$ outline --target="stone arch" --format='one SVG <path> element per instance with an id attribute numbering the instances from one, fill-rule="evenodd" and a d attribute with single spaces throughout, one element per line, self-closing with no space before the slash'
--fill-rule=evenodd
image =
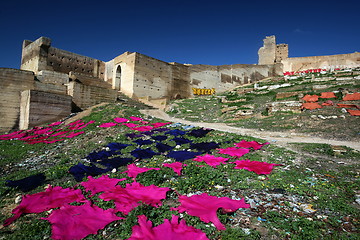
<path id="1" fill-rule="evenodd" d="M 122 70 L 120 65 L 117 65 L 115 69 L 116 69 L 115 72 L 115 76 L 113 82 L 113 88 L 120 91 L 121 89 L 121 84 Z"/>

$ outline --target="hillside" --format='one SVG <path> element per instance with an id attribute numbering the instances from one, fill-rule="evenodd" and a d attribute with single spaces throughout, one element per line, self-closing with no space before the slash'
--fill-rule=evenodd
<path id="1" fill-rule="evenodd" d="M 0 136 L 0 161 L 1 181 L 0 220 L 9 224 L 0 228 L 0 239 L 47 239 L 58 234 L 58 238 L 113 239 L 145 239 L 160 239 L 168 234 L 178 238 L 179 234 L 187 239 L 291 239 L 358 239 L 360 194 L 359 183 L 359 151 L 345 147 L 335 148 L 326 144 L 291 143 L 291 150 L 259 138 L 163 121 L 140 113 L 146 106 L 123 97 L 121 101 L 114 104 L 104 104 L 59 122 L 6 136 Z M 225 122 L 231 125 L 266 130 L 305 132 L 341 140 L 359 140 L 359 117 L 350 115 L 331 105 L 311 111 L 269 113 L 269 107 L 278 92 L 295 92 L 297 88 L 301 94 L 321 94 L 310 86 L 310 81 L 306 78 L 274 82 L 261 82 L 250 93 L 251 86 L 237 89 L 222 95 L 173 102 L 171 112 L 174 116 L 202 122 Z M 327 81 L 328 88 L 321 88 L 322 93 L 341 88 L 351 92 L 359 91 L 359 80 L 354 78 L 354 84 L 330 85 L 332 80 Z M 19 188 L 8 187 L 20 183 L 14 181 L 37 175 L 36 179 L 26 179 Z M 253 118 L 242 117 L 235 113 L 251 110 Z M 333 101 L 335 105 L 346 93 L 338 91 Z M 268 91 L 269 86 L 282 85 L 287 83 L 293 84 Z M 23 213 L 18 219 L 8 219 L 13 216 L 12 211 Z M 285 99 L 299 101 L 299 95 Z M 174 215 L 185 221 L 179 224 Z M 325 118 L 336 114 L 337 118 Z M 94 219 L 84 223 L 83 219 Z M 310 120 L 318 123 L 312 126 Z M 350 102 L 359 105 L 358 101 Z"/>

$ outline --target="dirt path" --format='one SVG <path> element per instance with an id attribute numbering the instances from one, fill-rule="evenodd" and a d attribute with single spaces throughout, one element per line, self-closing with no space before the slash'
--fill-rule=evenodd
<path id="1" fill-rule="evenodd" d="M 301 134 L 292 133 L 286 132 L 282 132 L 260 131 L 255 129 L 251 129 L 241 128 L 229 126 L 223 123 L 216 123 L 194 122 L 188 121 L 183 119 L 175 118 L 171 117 L 162 110 L 153 109 L 141 110 L 141 113 L 161 119 L 166 121 L 177 122 L 185 124 L 190 125 L 218 130 L 220 131 L 234 133 L 242 135 L 246 135 L 259 138 L 264 139 L 272 143 L 287 147 L 287 143 L 323 143 L 333 145 L 337 145 L 346 146 L 354 149 L 360 151 L 360 142 L 344 141 L 340 141 L 328 139 L 320 138 L 312 136 Z"/>

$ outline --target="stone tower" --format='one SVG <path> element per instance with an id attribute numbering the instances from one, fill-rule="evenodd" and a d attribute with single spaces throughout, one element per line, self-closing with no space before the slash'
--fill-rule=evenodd
<path id="1" fill-rule="evenodd" d="M 281 63 L 281 60 L 287 59 L 288 57 L 288 45 L 286 44 L 276 44 L 276 39 L 274 35 L 270 36 L 268 36 L 263 40 L 264 42 L 263 46 L 260 48 L 258 52 L 259 58 L 258 64 L 261 65 L 266 65 L 270 64 Z"/>

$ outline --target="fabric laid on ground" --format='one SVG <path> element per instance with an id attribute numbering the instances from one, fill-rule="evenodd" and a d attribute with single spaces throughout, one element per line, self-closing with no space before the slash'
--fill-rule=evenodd
<path id="1" fill-rule="evenodd" d="M 174 147 L 166 144 L 161 143 L 157 143 L 156 146 L 157 150 L 161 153 L 167 152 L 173 149 L 174 149 Z"/>
<path id="2" fill-rule="evenodd" d="M 127 174 L 130 178 L 134 178 L 134 179 L 136 178 L 138 174 L 152 170 L 160 170 L 160 168 L 150 168 L 142 167 L 138 167 L 134 164 L 131 164 L 127 166 L 127 168 L 128 170 L 121 173 L 127 173 Z"/>
<path id="3" fill-rule="evenodd" d="M 111 170 L 111 169 L 108 168 L 106 169 L 99 168 L 92 164 L 89 166 L 87 166 L 81 163 L 78 163 L 77 165 L 70 167 L 69 172 L 69 173 L 73 175 L 76 181 L 80 182 L 86 176 L 95 176 L 100 175 L 107 172 Z"/>
<path id="4" fill-rule="evenodd" d="M 163 126 L 171 124 L 171 122 L 164 122 L 166 123 L 160 122 L 156 122 L 158 123 L 153 123 L 151 124 L 155 127 L 153 128 L 158 128 Z"/>
<path id="5" fill-rule="evenodd" d="M 164 163 L 163 166 L 166 167 L 172 168 L 175 173 L 180 176 L 181 175 L 181 171 L 183 167 L 183 166 L 187 166 L 187 165 L 180 162 L 176 162 L 172 163 Z"/>
<path id="6" fill-rule="evenodd" d="M 193 141 L 185 138 L 180 137 L 176 137 L 170 140 L 173 141 L 177 144 L 175 145 L 181 145 L 189 143 L 193 143 L 191 142 Z"/>
<path id="7" fill-rule="evenodd" d="M 105 226 L 114 221 L 124 219 L 115 215 L 115 209 L 110 209 L 104 210 L 94 205 L 88 200 L 84 205 L 76 206 L 68 205 L 60 207 L 60 209 L 54 210 L 49 217 L 41 219 L 49 221 L 52 225 L 52 239 L 61 240 L 78 240 L 82 239 L 91 234 L 97 234 L 97 231 L 104 228 Z"/>
<path id="8" fill-rule="evenodd" d="M 45 192 L 41 192 L 29 195 L 24 195 L 20 204 L 16 208 L 11 211 L 15 215 L 5 220 L 4 226 L 8 226 L 17 219 L 23 214 L 30 213 L 40 213 L 51 209 L 60 207 L 69 203 L 76 202 L 83 202 L 86 200 L 82 194 L 80 189 L 75 190 L 70 188 L 63 189 L 62 187 L 57 186 L 55 187 L 49 186 Z"/>
<path id="9" fill-rule="evenodd" d="M 319 97 L 318 95 L 305 95 L 302 99 L 306 101 L 307 102 L 317 102 Z"/>
<path id="10" fill-rule="evenodd" d="M 321 108 L 323 107 L 319 104 L 315 102 L 310 102 L 306 103 L 302 103 L 302 109 L 305 109 L 303 108 L 310 110 L 319 109 L 317 108 Z"/>
<path id="11" fill-rule="evenodd" d="M 328 100 L 320 105 L 325 106 L 333 106 L 334 105 L 333 101 L 329 100 Z"/>
<path id="12" fill-rule="evenodd" d="M 34 175 L 18 180 L 6 180 L 6 181 L 5 185 L 9 187 L 15 188 L 19 189 L 24 192 L 27 192 L 36 188 L 39 186 L 43 185 L 45 182 L 46 177 L 43 173 L 39 173 L 39 174 Z"/>
<path id="13" fill-rule="evenodd" d="M 164 135 L 159 135 L 157 136 L 152 136 L 151 138 L 155 140 L 156 141 L 163 141 L 167 139 L 168 137 Z"/>
<path id="14" fill-rule="evenodd" d="M 131 153 L 131 155 L 138 159 L 144 159 L 151 158 L 156 155 L 158 155 L 158 153 L 156 153 L 152 150 L 150 149 L 152 148 L 142 149 L 139 148 L 134 150 Z"/>
<path id="15" fill-rule="evenodd" d="M 343 101 L 347 101 L 360 100 L 360 93 L 356 92 L 358 93 L 351 93 L 347 94 L 343 97 Z"/>
<path id="16" fill-rule="evenodd" d="M 130 117 L 129 117 L 131 121 L 143 121 L 143 119 L 139 117 L 136 117 L 132 116 Z"/>
<path id="17" fill-rule="evenodd" d="M 103 123 L 98 126 L 102 128 L 107 128 L 112 127 L 117 125 L 118 124 L 113 122 L 109 122 L 107 123 Z"/>
<path id="18" fill-rule="evenodd" d="M 137 139 L 138 140 L 134 140 L 133 142 L 141 146 L 144 145 L 148 145 L 153 144 L 153 141 L 149 140 Z"/>
<path id="19" fill-rule="evenodd" d="M 126 147 L 131 146 L 133 145 L 129 144 L 125 144 L 113 142 L 111 143 L 110 143 L 107 145 L 105 146 L 107 147 L 112 151 L 119 151 L 126 148 Z"/>
<path id="20" fill-rule="evenodd" d="M 347 109 L 347 111 L 350 115 L 355 116 L 360 116 L 360 110 L 355 110 Z"/>
<path id="21" fill-rule="evenodd" d="M 255 161 L 245 160 L 238 160 L 234 162 L 232 162 L 236 164 L 237 165 L 233 168 L 236 169 L 243 169 L 254 172 L 257 174 L 270 174 L 272 171 L 274 166 L 281 166 L 281 164 L 275 164 L 264 162 Z"/>
<path id="22" fill-rule="evenodd" d="M 96 179 L 91 176 L 89 176 L 87 181 L 86 182 L 82 182 L 81 185 L 86 189 L 84 190 L 89 191 L 92 193 L 92 197 L 93 196 L 98 193 L 107 191 L 112 189 L 121 181 L 128 180 L 125 178 L 118 179 L 112 178 L 108 178 L 110 177 L 106 175 L 102 175 L 102 176 Z"/>
<path id="23" fill-rule="evenodd" d="M 191 143 L 190 146 L 191 149 L 195 149 L 199 151 L 208 152 L 209 152 L 214 149 L 218 148 L 220 144 L 215 142 L 203 142 L 199 143 Z"/>
<path id="24" fill-rule="evenodd" d="M 321 98 L 336 98 L 335 93 L 333 92 L 322 92 L 320 96 L 318 97 Z"/>
<path id="25" fill-rule="evenodd" d="M 231 147 L 227 147 L 229 148 L 222 149 L 218 149 L 218 152 L 222 154 L 225 154 L 236 157 L 241 157 L 246 154 L 250 152 L 250 150 L 246 148 L 241 148 Z"/>
<path id="26" fill-rule="evenodd" d="M 165 128 L 155 128 L 157 129 L 153 129 L 152 132 L 166 132 L 170 130 L 171 129 Z"/>
<path id="27" fill-rule="evenodd" d="M 130 119 L 116 117 L 115 119 L 114 117 L 114 121 L 118 123 L 122 123 L 130 121 L 128 120 Z"/>
<path id="28" fill-rule="evenodd" d="M 131 139 L 143 137 L 145 135 L 136 133 L 129 133 L 131 134 L 127 134 L 124 136 L 131 138 Z"/>
<path id="29" fill-rule="evenodd" d="M 253 148 L 255 150 L 259 150 L 265 145 L 271 144 L 268 142 L 264 142 L 266 143 L 261 144 L 256 141 L 250 141 L 242 140 L 238 143 L 235 143 L 235 146 L 241 148 Z"/>
<path id="30" fill-rule="evenodd" d="M 122 125 L 126 126 L 130 128 L 134 128 L 140 126 L 138 124 L 130 123 L 123 123 Z"/>
<path id="31" fill-rule="evenodd" d="M 151 126 L 141 126 L 137 127 L 134 127 L 130 129 L 135 130 L 140 132 L 144 132 L 152 130 L 154 128 Z"/>
<path id="32" fill-rule="evenodd" d="M 192 159 L 197 156 L 203 154 L 203 152 L 194 152 L 183 150 L 179 150 L 181 151 L 170 151 L 167 155 L 167 157 L 170 157 L 175 159 L 176 161 L 181 162 L 186 161 L 184 160 Z"/>
<path id="33" fill-rule="evenodd" d="M 360 109 L 360 106 L 359 106 L 355 104 L 337 104 L 337 107 L 340 108 L 355 108 Z"/>
<path id="34" fill-rule="evenodd" d="M 103 150 L 99 151 L 96 151 L 92 152 L 86 156 L 86 159 L 91 160 L 89 161 L 96 162 L 98 160 L 100 160 L 108 158 L 112 156 L 114 154 L 110 151 Z"/>
<path id="35" fill-rule="evenodd" d="M 181 204 L 178 208 L 173 208 L 170 210 L 175 210 L 180 213 L 185 212 L 189 215 L 199 217 L 201 221 L 207 223 L 212 222 L 218 230 L 226 230 L 225 226 L 221 223 L 217 216 L 217 209 L 222 208 L 227 212 L 233 212 L 240 208 L 250 208 L 250 204 L 245 203 L 244 199 L 238 200 L 233 200 L 227 197 L 221 197 L 211 196 L 206 193 L 202 193 L 201 195 L 193 195 L 190 197 L 185 196 L 187 195 L 182 195 L 178 198 Z"/>
<path id="36" fill-rule="evenodd" d="M 205 137 L 211 130 L 212 132 L 212 129 L 208 129 L 200 128 L 201 129 L 197 129 L 191 130 L 188 134 L 189 136 L 193 136 L 199 138 Z"/>
<path id="37" fill-rule="evenodd" d="M 214 167 L 215 168 L 222 163 L 224 164 L 230 159 L 228 158 L 218 157 L 208 154 L 201 156 L 197 156 L 197 157 L 193 159 L 193 161 L 202 162 L 204 162 L 210 166 Z"/>
<path id="38" fill-rule="evenodd" d="M 200 230 L 186 224 L 185 220 L 181 220 L 179 224 L 179 217 L 172 214 L 172 219 L 169 221 L 168 219 L 164 219 L 164 223 L 159 225 L 155 227 L 152 226 L 152 222 L 150 220 L 148 221 L 146 215 L 139 215 L 138 218 L 138 225 L 133 226 L 132 231 L 132 236 L 126 240 L 208 240 L 206 234 Z"/>
<path id="39" fill-rule="evenodd" d="M 166 134 L 176 136 L 178 136 L 183 135 L 187 132 L 176 129 L 172 129 L 174 130 L 170 130 L 165 133 Z"/>
<path id="40" fill-rule="evenodd" d="M 161 206 L 162 204 L 161 200 L 166 198 L 166 194 L 171 188 L 161 188 L 154 185 L 144 186 L 136 182 L 130 184 L 126 184 L 125 188 L 118 186 L 101 194 L 99 197 L 105 201 L 109 201 L 113 200 L 116 206 L 116 210 L 121 212 L 126 215 L 133 209 L 141 204 L 146 204 L 155 207 Z"/>
<path id="41" fill-rule="evenodd" d="M 131 158 L 127 158 L 116 157 L 112 158 L 111 158 L 99 160 L 96 162 L 104 166 L 108 169 L 111 170 L 109 169 L 119 168 L 121 166 L 125 166 L 134 161 L 135 160 Z"/>

